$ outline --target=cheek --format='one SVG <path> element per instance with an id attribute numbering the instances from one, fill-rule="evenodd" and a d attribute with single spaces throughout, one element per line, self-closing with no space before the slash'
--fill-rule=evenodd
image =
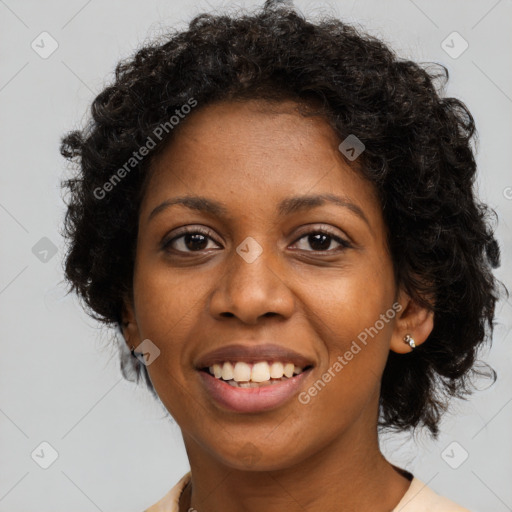
<path id="1" fill-rule="evenodd" d="M 190 367 L 190 344 L 186 342 L 191 339 L 193 330 L 198 328 L 197 315 L 202 296 L 207 292 L 203 281 L 180 278 L 179 273 L 160 268 L 158 269 L 147 266 L 143 271 L 136 271 L 134 282 L 135 307 L 140 340 L 149 339 L 160 349 L 159 355 L 146 369 L 157 394 L 173 418 L 185 429 L 190 429 L 191 418 L 197 418 L 204 415 L 204 410 L 189 390 L 188 385 L 191 374 Z"/>
<path id="2" fill-rule="evenodd" d="M 368 264 L 364 266 L 340 269 L 327 276 L 319 275 L 302 283 L 301 301 L 312 314 L 308 316 L 310 322 L 314 322 L 316 328 L 330 351 L 343 351 L 347 349 L 351 341 L 355 339 L 378 322 L 378 337 L 382 339 L 389 338 L 392 326 L 394 315 L 392 308 L 395 292 L 392 275 L 389 266 Z M 390 309 L 384 323 L 379 318 Z"/>
<path id="3" fill-rule="evenodd" d="M 312 280 L 307 289 L 307 304 L 314 314 L 308 315 L 318 337 L 323 340 L 322 353 L 322 374 L 314 387 L 309 389 L 304 401 L 324 393 L 329 396 L 325 403 L 336 401 L 343 407 L 364 403 L 372 396 L 378 388 L 389 352 L 390 342 L 395 320 L 395 311 L 392 307 L 394 296 L 394 288 L 390 265 L 378 266 L 374 264 L 359 268 L 346 269 L 339 272 L 337 277 L 328 281 Z M 322 402 L 316 399 L 311 401 Z"/>
<path id="4" fill-rule="evenodd" d="M 180 274 L 179 270 L 167 268 L 163 264 L 142 263 L 136 270 L 134 278 L 134 293 L 138 324 L 141 336 L 158 338 L 166 344 L 169 339 L 177 342 L 183 338 L 182 334 L 193 321 L 201 300 L 208 292 L 206 280 L 190 274 Z"/>
<path id="5" fill-rule="evenodd" d="M 174 270 L 141 265 L 134 275 L 134 286 L 135 308 L 140 340 L 149 339 L 159 348 L 160 354 L 147 368 L 154 386 L 159 396 L 169 404 L 179 401 L 190 375 L 190 353 L 193 343 L 187 343 L 193 338 L 198 326 L 198 318 L 209 290 L 206 280 L 188 276 L 186 278 Z"/>
<path id="6" fill-rule="evenodd" d="M 394 323 L 391 312 L 387 318 L 387 322 L 380 319 L 380 314 L 390 310 L 380 307 L 377 300 L 371 305 L 365 300 L 360 310 L 353 310 L 354 302 L 345 308 L 342 303 L 336 316 L 324 322 L 330 321 L 328 335 L 324 338 L 326 357 L 315 378 L 298 398 L 305 411 L 304 417 L 314 422 L 321 417 L 324 431 L 322 435 L 328 437 L 346 428 L 366 411 L 377 411 L 381 378 L 389 352 L 390 339 Z"/>

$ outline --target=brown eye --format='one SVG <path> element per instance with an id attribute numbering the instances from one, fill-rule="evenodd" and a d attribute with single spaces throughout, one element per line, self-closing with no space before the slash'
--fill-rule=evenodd
<path id="1" fill-rule="evenodd" d="M 204 231 L 198 228 L 194 228 L 192 229 L 188 229 L 184 232 L 163 243 L 163 248 L 166 250 L 172 250 L 178 252 L 188 253 L 193 252 L 197 252 L 216 247 L 208 247 L 209 242 L 214 242 L 218 247 L 218 245 L 211 237 L 209 231 Z"/>
<path id="2" fill-rule="evenodd" d="M 314 252 L 334 252 L 338 249 L 351 247 L 349 242 L 325 230 L 315 230 L 303 235 L 295 244 L 299 241 L 305 239 L 307 244 L 311 247 Z M 336 248 L 332 249 L 332 241 L 340 245 Z"/>

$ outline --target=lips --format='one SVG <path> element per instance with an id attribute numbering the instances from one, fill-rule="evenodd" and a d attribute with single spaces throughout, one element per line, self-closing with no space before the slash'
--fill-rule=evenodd
<path id="1" fill-rule="evenodd" d="M 223 381 L 203 371 L 198 372 L 202 386 L 208 397 L 214 401 L 221 409 L 231 412 L 246 414 L 249 413 L 261 413 L 279 408 L 290 402 L 300 391 L 301 387 L 305 386 L 304 381 L 310 376 L 311 370 L 307 370 L 300 374 L 276 384 L 259 387 L 252 387 L 248 388 L 238 387 L 234 387 Z"/>
<path id="2" fill-rule="evenodd" d="M 223 409 L 239 413 L 258 413 L 278 408 L 289 402 L 298 391 L 310 374 L 314 364 L 312 359 L 293 350 L 274 344 L 259 344 L 247 346 L 237 344 L 218 348 L 198 358 L 194 363 L 200 377 L 200 381 L 207 394 Z M 235 382 L 232 375 L 212 375 L 219 370 L 219 365 L 223 365 L 223 374 L 227 367 L 238 364 L 244 366 L 251 365 L 260 366 L 268 372 L 269 366 L 282 367 L 283 361 L 297 370 L 288 377 L 279 372 L 283 377 L 268 380 L 269 375 L 255 379 L 259 384 L 253 382 Z M 246 379 L 235 378 L 237 381 L 249 379 L 247 374 Z"/>
<path id="3" fill-rule="evenodd" d="M 286 362 L 293 363 L 295 366 L 303 368 L 314 366 L 313 360 L 293 350 L 274 344 L 253 344 L 249 345 L 234 344 L 221 347 L 199 357 L 195 362 L 196 369 L 201 370 L 207 369 L 215 364 L 222 364 L 227 361 L 235 363 L 239 361 L 249 363 L 256 363 L 266 361 L 270 363 L 275 362 Z"/>

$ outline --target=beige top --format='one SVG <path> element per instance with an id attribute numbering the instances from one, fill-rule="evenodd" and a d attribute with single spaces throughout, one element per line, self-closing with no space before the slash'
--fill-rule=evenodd
<path id="1" fill-rule="evenodd" d="M 413 477 L 410 486 L 398 504 L 391 512 L 470 512 L 470 511 L 456 504 L 450 500 L 437 494 L 423 482 L 415 477 Z M 190 480 L 191 476 L 191 472 L 187 472 L 179 481 L 162 499 L 143 512 L 179 512 L 179 498 L 184 488 Z"/>

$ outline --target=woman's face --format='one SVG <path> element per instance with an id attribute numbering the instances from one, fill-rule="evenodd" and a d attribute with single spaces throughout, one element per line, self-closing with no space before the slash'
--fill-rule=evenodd
<path id="1" fill-rule="evenodd" d="M 232 468 L 274 469 L 289 466 L 338 442 L 363 438 L 375 432 L 381 375 L 393 340 L 396 336 L 397 294 L 381 208 L 371 184 L 350 169 L 338 149 L 340 141 L 324 120 L 295 113 L 291 102 L 274 105 L 251 101 L 240 103 L 217 103 L 189 115 L 156 162 L 141 208 L 134 280 L 134 303 L 127 308 L 130 325 L 124 334 L 133 347 L 149 339 L 161 352 L 146 366 L 157 394 L 183 431 L 187 448 L 199 450 Z M 211 365 L 228 380 L 231 370 L 233 364 L 239 382 L 253 377 L 255 387 L 234 386 L 207 372 Z M 268 374 L 280 375 L 290 363 L 306 371 L 268 386 Z M 195 199 L 187 205 L 174 200 L 185 197 Z M 321 200 L 315 197 L 328 195 L 331 199 Z"/>

